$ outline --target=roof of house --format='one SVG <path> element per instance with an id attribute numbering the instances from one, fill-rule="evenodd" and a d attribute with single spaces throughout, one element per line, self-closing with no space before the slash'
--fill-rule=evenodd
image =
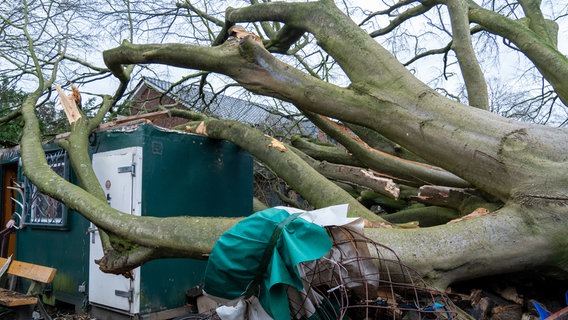
<path id="1" fill-rule="evenodd" d="M 228 119 L 235 120 L 251 124 L 263 123 L 271 114 L 265 108 L 252 104 L 248 101 L 225 95 L 215 95 L 211 92 L 203 90 L 204 97 L 198 106 L 195 102 L 199 94 L 199 89 L 195 86 L 178 86 L 170 90 L 172 83 L 154 78 L 144 77 L 143 79 L 144 83 L 150 86 L 159 92 L 164 93 L 189 109 L 200 111 L 220 119 Z M 208 103 L 210 105 L 205 105 L 204 101 Z"/>
<path id="2" fill-rule="evenodd" d="M 203 90 L 203 98 L 199 100 L 199 88 L 196 86 L 173 86 L 171 82 L 149 77 L 142 77 L 133 95 L 144 85 L 148 86 L 172 99 L 191 110 L 197 111 L 219 119 L 227 119 L 239 121 L 250 125 L 259 126 L 263 125 L 274 126 L 290 126 L 291 123 L 300 124 L 303 134 L 314 135 L 318 132 L 316 128 L 310 121 L 304 119 L 292 122 L 290 119 L 278 115 L 274 107 L 255 103 L 245 100 L 221 94 L 216 94 L 209 91 Z"/>

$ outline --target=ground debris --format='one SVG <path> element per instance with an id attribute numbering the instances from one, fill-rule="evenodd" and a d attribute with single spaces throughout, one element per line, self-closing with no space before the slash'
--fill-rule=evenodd
<path id="1" fill-rule="evenodd" d="M 563 280 L 553 276 L 537 272 L 524 272 L 483 278 L 454 285 L 448 289 L 448 294 L 454 303 L 477 320 L 539 320 L 540 317 L 532 302 L 537 302 L 552 314 L 566 307 L 565 294 L 568 289 L 568 279 Z"/>
<path id="2" fill-rule="evenodd" d="M 96 320 L 96 319 L 91 317 L 87 314 L 68 314 L 66 315 L 62 315 L 54 317 L 52 317 L 52 320 Z"/>

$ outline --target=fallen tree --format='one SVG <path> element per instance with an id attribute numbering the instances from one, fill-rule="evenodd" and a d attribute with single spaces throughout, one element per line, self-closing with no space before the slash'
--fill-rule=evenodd
<path id="1" fill-rule="evenodd" d="M 127 41 L 103 54 L 107 67 L 121 83 L 114 97 L 107 97 L 95 117 L 83 116 L 73 120 L 71 135 L 60 144 L 68 151 L 81 186 L 73 186 L 48 169 L 43 156 L 35 107 L 43 92 L 49 88 L 57 75 L 45 76 L 38 72 L 38 89 L 29 95 L 22 108 L 25 126 L 21 142 L 24 173 L 42 191 L 62 201 L 70 208 L 79 212 L 106 232 L 105 255 L 99 264 L 106 272 L 123 273 L 151 259 L 170 257 L 205 258 L 218 237 L 235 223 L 235 219 L 186 217 L 161 219 L 123 215 L 107 205 L 88 160 L 87 135 L 99 125 L 107 112 L 121 96 L 129 82 L 132 65 L 163 64 L 218 73 L 228 76 L 253 93 L 289 101 L 343 145 L 365 167 L 404 186 L 415 187 L 426 185 L 477 189 L 475 209 L 486 208 L 488 213 L 476 218 L 425 228 L 402 229 L 375 215 L 307 163 L 288 146 L 241 124 L 191 115 L 186 130 L 234 142 L 268 165 L 314 206 L 319 207 L 340 203 L 350 203 L 350 215 L 363 217 L 369 221 L 366 236 L 395 250 L 402 260 L 438 287 L 444 287 L 453 282 L 488 275 L 546 267 L 564 271 L 568 268 L 566 230 L 568 209 L 567 130 L 511 120 L 487 111 L 489 104 L 483 81 L 471 51 L 469 22 L 510 41 L 531 60 L 565 105 L 568 99 L 568 59 L 557 50 L 555 36 L 531 1 L 520 1 L 530 23 L 512 20 L 467 1 L 456 1 L 448 5 L 454 36 L 454 47 L 466 83 L 470 107 L 439 93 L 420 81 L 390 53 L 328 0 L 306 3 L 264 3 L 238 9 L 227 9 L 223 28 L 212 47 L 183 44 L 133 44 Z M 349 87 L 340 87 L 299 70 L 277 58 L 274 52 L 286 52 L 305 32 L 313 35 L 318 43 L 339 65 L 350 81 Z M 339 130 L 328 118 L 340 120 L 347 125 L 367 128 L 413 154 L 412 160 L 373 148 L 347 131 Z M 227 30 L 236 23 L 276 21 L 285 25 L 263 42 L 251 35 L 229 37 Z M 428 10 L 436 5 L 446 6 L 445 1 L 427 1 L 415 7 Z"/>

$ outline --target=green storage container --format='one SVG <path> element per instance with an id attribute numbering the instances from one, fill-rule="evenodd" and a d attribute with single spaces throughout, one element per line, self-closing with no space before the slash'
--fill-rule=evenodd
<path id="1" fill-rule="evenodd" d="M 120 165 L 118 169 L 109 169 L 105 178 L 98 177 L 102 184 L 114 185 L 114 175 L 134 175 L 138 185 L 133 192 L 138 200 L 135 206 L 141 215 L 162 217 L 175 216 L 246 216 L 252 213 L 253 180 L 253 163 L 252 156 L 230 142 L 212 139 L 203 136 L 166 130 L 147 124 L 112 129 L 91 134 L 90 151 L 95 159 L 133 149 L 136 155 L 131 167 Z M 75 305 L 78 310 L 89 301 L 98 308 L 107 308 L 127 316 L 140 316 L 180 307 L 186 303 L 185 291 L 201 283 L 206 262 L 188 259 L 162 259 L 149 262 L 139 268 L 136 279 L 140 283 L 132 289 L 116 289 L 111 300 L 127 299 L 130 310 L 89 300 L 89 292 L 96 284 L 89 283 L 89 266 L 92 262 L 89 257 L 90 245 L 94 239 L 93 226 L 79 214 L 57 207 L 61 212 L 55 223 L 47 223 L 41 219 L 35 219 L 28 213 L 26 227 L 17 232 L 16 259 L 53 267 L 58 269 L 52 288 L 54 298 Z M 110 201 L 111 205 L 122 195 L 115 192 Z M 76 179 L 71 172 L 62 170 L 72 182 Z"/>

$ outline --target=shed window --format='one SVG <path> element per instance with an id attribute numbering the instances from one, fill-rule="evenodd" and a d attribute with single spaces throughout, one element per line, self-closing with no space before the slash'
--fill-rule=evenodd
<path id="1" fill-rule="evenodd" d="M 24 189 L 26 201 L 24 223 L 25 225 L 34 226 L 41 226 L 57 228 L 65 228 L 67 225 L 67 208 L 64 204 L 45 194 L 41 193 L 35 185 L 31 183 L 28 179 L 24 179 L 25 185 Z M 59 175 L 68 181 L 69 175 L 69 163 L 66 151 L 62 150 L 46 153 L 46 159 L 50 167 Z"/>

